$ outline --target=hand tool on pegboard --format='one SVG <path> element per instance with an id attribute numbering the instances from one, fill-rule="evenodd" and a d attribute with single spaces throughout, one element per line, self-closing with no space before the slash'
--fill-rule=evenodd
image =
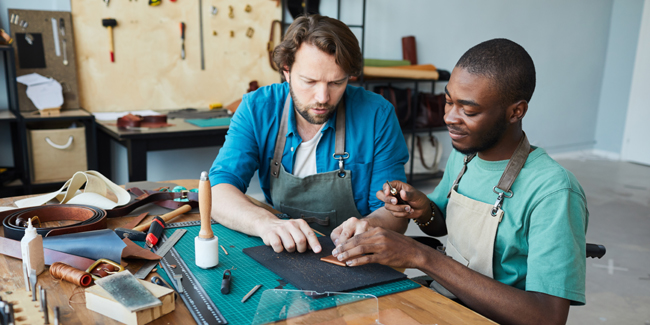
<path id="1" fill-rule="evenodd" d="M 111 62 L 114 62 L 114 48 L 113 33 L 113 29 L 117 24 L 117 23 L 116 19 L 110 18 L 105 18 L 107 19 L 102 19 L 102 25 L 108 29 L 109 33 L 110 50 L 110 54 Z"/>

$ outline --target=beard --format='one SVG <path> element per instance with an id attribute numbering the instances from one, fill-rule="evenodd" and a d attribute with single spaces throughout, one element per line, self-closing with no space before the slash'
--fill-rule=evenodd
<path id="1" fill-rule="evenodd" d="M 508 125 L 505 118 L 505 113 L 504 117 L 498 120 L 494 127 L 489 130 L 479 137 L 480 142 L 472 147 L 466 148 L 459 148 L 452 143 L 452 147 L 459 152 L 464 155 L 468 155 L 484 151 L 490 149 L 495 146 L 497 142 L 501 139 L 504 133 L 506 132 Z"/>
<path id="2" fill-rule="evenodd" d="M 290 90 L 290 94 L 294 103 L 294 106 L 297 112 L 306 120 L 311 124 L 321 125 L 328 121 L 333 115 L 336 107 L 338 103 L 334 105 L 321 104 L 311 105 L 305 105 L 299 101 L 293 90 L 292 86 L 289 80 Z M 310 108 L 327 109 L 327 113 L 323 114 L 314 114 L 310 113 Z"/>

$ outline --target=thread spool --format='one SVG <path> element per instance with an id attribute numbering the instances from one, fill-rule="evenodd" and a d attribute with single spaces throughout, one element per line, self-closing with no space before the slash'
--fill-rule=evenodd
<path id="1" fill-rule="evenodd" d="M 52 276 L 57 279 L 61 279 L 68 282 L 72 283 L 78 286 L 84 287 L 88 287 L 92 281 L 92 276 L 88 273 L 61 262 L 54 262 L 50 267 L 49 271 Z"/>

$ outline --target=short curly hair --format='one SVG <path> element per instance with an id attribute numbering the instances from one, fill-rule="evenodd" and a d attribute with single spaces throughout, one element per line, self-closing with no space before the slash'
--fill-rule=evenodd
<path id="1" fill-rule="evenodd" d="M 338 20 L 328 17 L 315 14 L 297 18 L 289 27 L 283 40 L 273 51 L 273 61 L 281 71 L 290 71 L 295 59 L 295 54 L 303 43 L 307 43 L 313 45 L 324 52 L 334 56 L 336 64 L 345 72 L 350 76 L 359 76 L 363 68 L 363 60 L 358 40 L 346 24 Z"/>
<path id="2" fill-rule="evenodd" d="M 469 73 L 481 75 L 490 79 L 497 88 L 500 93 L 502 105 L 509 105 L 520 100 L 530 101 L 536 85 L 536 73 L 534 64 L 532 59 L 524 48 L 511 40 L 501 38 L 499 39 L 494 39 L 483 42 L 469 49 L 459 60 L 455 67 L 466 69 Z"/>

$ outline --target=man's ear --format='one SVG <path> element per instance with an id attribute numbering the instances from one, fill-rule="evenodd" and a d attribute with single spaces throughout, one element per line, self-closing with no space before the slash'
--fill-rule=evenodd
<path id="1" fill-rule="evenodd" d="M 282 71 L 285 78 L 285 80 L 290 81 L 290 71 L 288 66 L 286 65 L 284 66 Z"/>
<path id="2" fill-rule="evenodd" d="M 523 100 L 520 100 L 510 106 L 510 110 L 509 119 L 510 123 L 515 123 L 521 121 L 526 114 L 528 109 L 528 105 L 527 101 Z"/>

